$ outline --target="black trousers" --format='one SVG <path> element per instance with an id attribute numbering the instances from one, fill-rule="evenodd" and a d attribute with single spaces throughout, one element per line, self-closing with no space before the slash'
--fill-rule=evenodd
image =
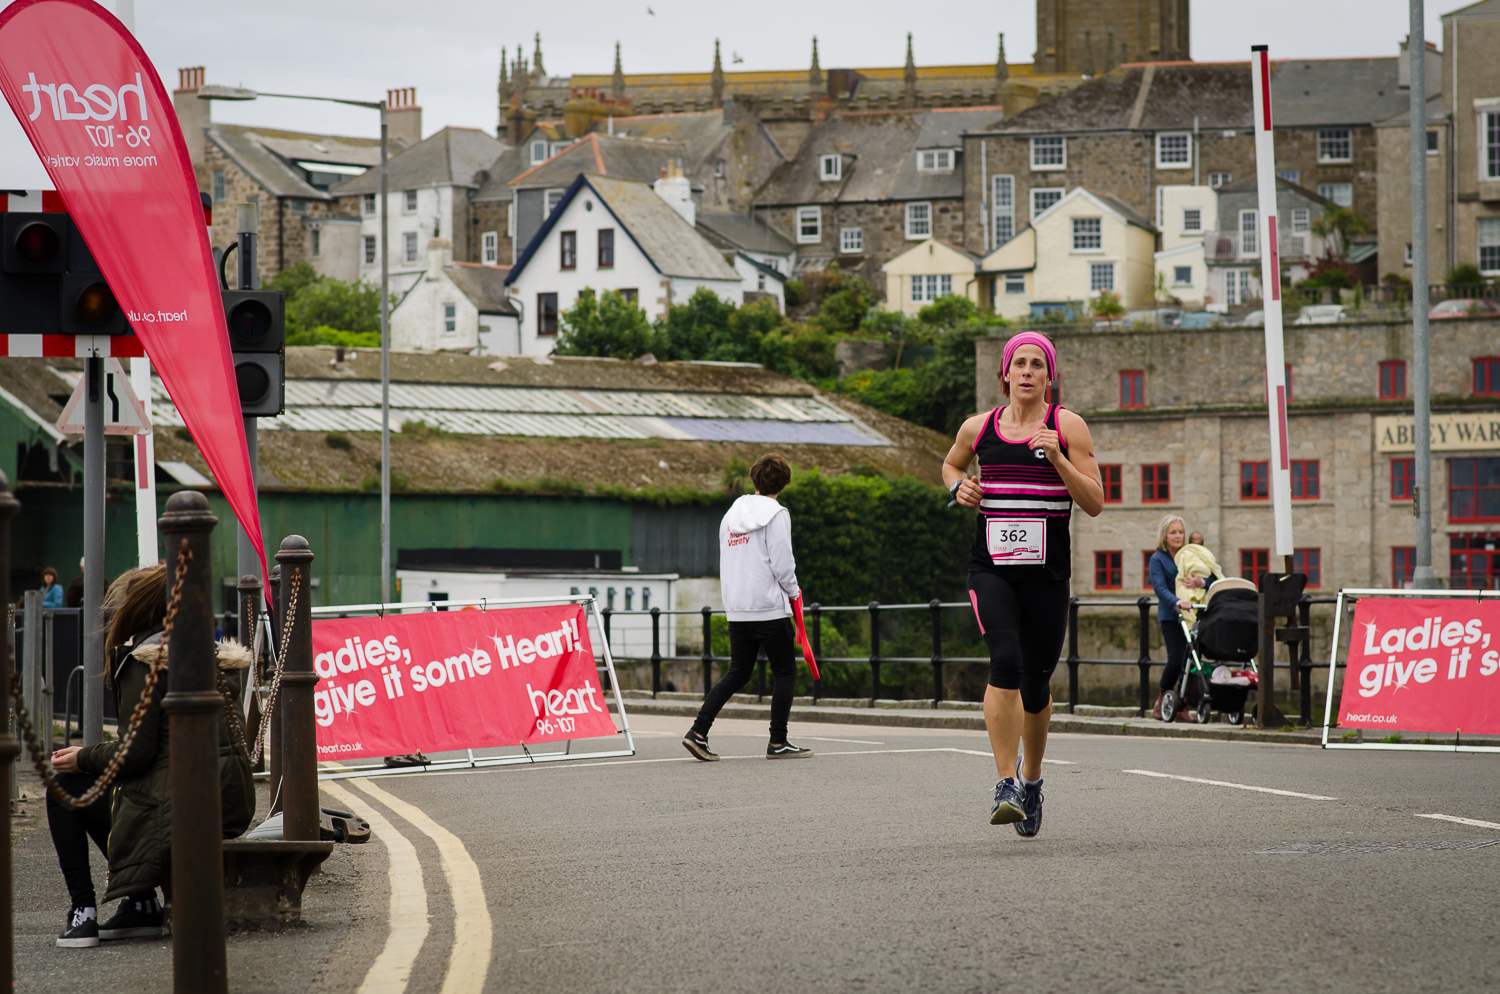
<path id="1" fill-rule="evenodd" d="M 111 824 L 110 795 L 107 791 L 104 796 L 86 808 L 76 811 L 65 808 L 49 795 L 46 804 L 49 829 L 73 907 L 97 907 L 96 896 L 91 873 L 88 847 L 90 839 L 107 857 L 107 843 Z M 78 797 L 96 781 L 94 774 L 74 773 L 59 773 L 56 778 L 68 793 Z"/>
<path id="2" fill-rule="evenodd" d="M 1174 687 L 1181 678 L 1188 651 L 1188 643 L 1180 620 L 1175 618 L 1169 621 L 1159 621 L 1167 654 L 1167 662 L 1160 680 L 1160 689 L 1165 690 Z"/>
<path id="3" fill-rule="evenodd" d="M 783 744 L 787 737 L 787 725 L 792 704 L 795 669 L 795 642 L 793 626 L 789 617 L 766 621 L 728 622 L 731 662 L 730 669 L 711 689 L 693 725 L 693 731 L 706 736 L 721 709 L 751 678 L 760 650 L 764 648 L 774 679 L 771 708 L 770 741 Z"/>

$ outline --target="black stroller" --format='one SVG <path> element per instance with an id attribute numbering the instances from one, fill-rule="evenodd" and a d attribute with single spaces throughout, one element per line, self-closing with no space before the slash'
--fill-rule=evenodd
<path id="1" fill-rule="evenodd" d="M 1258 591 L 1250 580 L 1227 578 L 1215 582 L 1209 589 L 1207 600 L 1191 628 L 1185 618 L 1180 620 L 1188 640 L 1188 659 L 1176 686 L 1164 691 L 1161 700 L 1162 721 L 1175 721 L 1178 710 L 1185 707 L 1193 712 L 1198 722 L 1208 723 L 1212 710 L 1220 711 L 1231 726 L 1244 722 L 1246 701 L 1251 691 L 1258 687 L 1258 671 L 1255 660 L 1259 647 Z"/>

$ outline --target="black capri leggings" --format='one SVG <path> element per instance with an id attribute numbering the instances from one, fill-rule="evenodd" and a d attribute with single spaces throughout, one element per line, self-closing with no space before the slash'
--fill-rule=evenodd
<path id="1" fill-rule="evenodd" d="M 969 574 L 970 598 L 990 655 L 989 684 L 1000 689 L 1019 689 L 1026 713 L 1041 713 L 1050 703 L 1050 680 L 1065 640 L 1070 589 L 1068 581 L 1043 577 L 1014 582 L 990 571 L 977 569 Z"/>

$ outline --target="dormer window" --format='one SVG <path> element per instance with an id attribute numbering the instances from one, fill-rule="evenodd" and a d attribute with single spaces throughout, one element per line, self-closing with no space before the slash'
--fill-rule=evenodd
<path id="1" fill-rule="evenodd" d="M 544 140 L 538 140 L 530 143 L 531 147 L 530 157 L 532 166 L 545 162 L 548 157 L 548 143 Z"/>
<path id="2" fill-rule="evenodd" d="M 819 171 L 821 180 L 825 182 L 838 181 L 842 178 L 842 157 L 838 154 L 821 155 Z"/>
<path id="3" fill-rule="evenodd" d="M 918 171 L 923 172 L 951 172 L 953 168 L 953 149 L 931 149 L 918 151 Z"/>

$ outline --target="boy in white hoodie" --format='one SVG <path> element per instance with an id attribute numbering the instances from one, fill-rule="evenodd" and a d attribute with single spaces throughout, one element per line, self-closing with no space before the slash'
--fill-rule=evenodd
<path id="1" fill-rule="evenodd" d="M 761 648 L 765 650 L 774 678 L 767 759 L 810 757 L 811 750 L 795 746 L 787 740 L 787 724 L 792 703 L 795 666 L 795 643 L 789 601 L 800 597 L 791 543 L 789 513 L 775 499 L 790 481 L 792 469 L 783 457 L 772 452 L 759 459 L 749 472 L 757 493 L 740 497 L 731 507 L 720 524 L 721 589 L 728 622 L 732 667 L 711 690 L 683 744 L 698 760 L 715 761 L 720 757 L 708 748 L 707 733 L 724 704 L 750 680 Z"/>

